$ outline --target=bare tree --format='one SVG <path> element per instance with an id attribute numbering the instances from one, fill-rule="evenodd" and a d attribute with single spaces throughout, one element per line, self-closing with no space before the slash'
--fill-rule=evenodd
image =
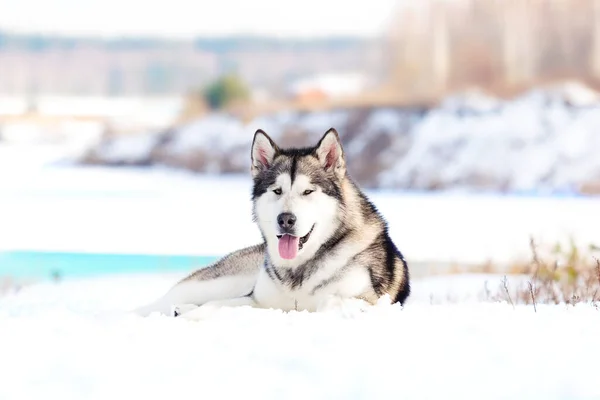
<path id="1" fill-rule="evenodd" d="M 390 52 L 387 59 L 390 63 L 388 85 L 392 86 L 395 92 L 415 96 L 423 96 L 471 86 L 509 90 L 522 89 L 544 81 L 567 78 L 574 78 L 590 84 L 600 81 L 600 0 L 464 0 L 456 1 L 434 0 L 405 0 L 396 12 L 396 16 L 387 36 Z"/>

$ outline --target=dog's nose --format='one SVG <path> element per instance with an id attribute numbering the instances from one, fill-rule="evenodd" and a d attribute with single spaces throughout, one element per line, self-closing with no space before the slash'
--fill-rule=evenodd
<path id="1" fill-rule="evenodd" d="M 277 218 L 277 220 L 278 224 L 282 230 L 287 231 L 291 230 L 293 227 L 296 221 L 296 217 L 294 214 L 287 212 L 283 213 L 281 213 Z"/>

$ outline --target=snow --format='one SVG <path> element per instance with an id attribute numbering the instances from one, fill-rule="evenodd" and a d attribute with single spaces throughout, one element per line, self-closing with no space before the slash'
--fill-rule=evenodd
<path id="1" fill-rule="evenodd" d="M 26 99 L 22 97 L 12 96 L 0 96 L 0 116 L 9 115 L 17 115 L 25 113 L 27 110 L 27 103 Z"/>
<path id="2" fill-rule="evenodd" d="M 167 145 L 167 150 L 176 154 L 192 152 L 198 148 L 203 148 L 208 151 L 216 151 L 242 144 L 246 144 L 247 139 L 247 135 L 242 134 L 243 130 L 242 124 L 238 121 L 221 114 L 214 114 L 194 122 L 190 125 L 182 128 L 175 137 L 172 142 Z"/>
<path id="3" fill-rule="evenodd" d="M 71 117 L 75 116 L 88 117 L 106 117 L 115 123 L 136 123 L 151 126 L 169 125 L 179 115 L 185 101 L 181 96 L 169 97 L 138 97 L 74 96 L 40 95 L 31 98 L 14 96 L 0 96 L 0 115 L 20 115 L 26 113 L 29 105 L 34 106 L 36 112 L 43 116 L 56 116 Z"/>
<path id="4" fill-rule="evenodd" d="M 32 121 L 18 121 L 6 122 L 0 126 L 0 140 L 14 145 L 49 144 L 61 144 L 68 143 L 79 150 L 71 154 L 70 158 L 73 159 L 79 156 L 91 146 L 97 145 L 101 138 L 104 128 L 102 123 L 95 121 L 86 121 L 66 120 L 44 126 Z"/>
<path id="5" fill-rule="evenodd" d="M 407 155 L 390 169 L 381 173 L 380 180 L 382 186 L 405 186 L 425 188 L 435 185 L 443 187 L 473 187 L 473 178 L 480 175 L 485 182 L 481 184 L 495 190 L 530 191 L 570 191 L 600 177 L 600 165 L 595 150 L 600 143 L 600 138 L 596 133 L 600 125 L 598 96 L 592 96 L 590 90 L 580 95 L 571 85 L 564 88 L 549 88 L 535 90 L 511 101 L 491 103 L 488 99 L 472 103 L 460 97 L 454 101 L 449 100 L 439 108 L 431 111 L 416 127 L 412 135 L 414 140 Z"/>
<path id="6" fill-rule="evenodd" d="M 349 399 L 395 398 L 415 399 L 448 398 L 475 399 L 591 399 L 600 396 L 595 362 L 600 356 L 597 339 L 600 334 L 599 311 L 591 305 L 565 306 L 539 306 L 536 314 L 531 307 L 471 301 L 431 305 L 427 300 L 419 301 L 419 292 L 426 293 L 427 279 L 416 285 L 417 296 L 404 309 L 382 303 L 362 313 L 352 308 L 315 313 L 239 308 L 222 309 L 203 321 L 195 322 L 155 315 L 143 319 L 127 312 L 160 294 L 174 283 L 179 276 L 146 276 L 142 275 L 35 285 L 0 298 L 0 399 L 7 400 L 42 398 L 79 399 L 174 398 Z M 442 289 L 437 281 L 434 289 L 440 294 Z"/>
<path id="7" fill-rule="evenodd" d="M 139 134 L 125 135 L 118 140 L 105 143 L 97 150 L 97 155 L 109 164 L 114 163 L 136 164 L 148 160 L 152 151 L 160 139 L 159 134 Z"/>
<path id="8" fill-rule="evenodd" d="M 322 92 L 328 96 L 333 98 L 346 96 L 357 95 L 363 91 L 368 86 L 368 79 L 363 74 L 356 72 L 349 72 L 345 73 L 325 73 L 316 75 L 311 77 L 298 80 L 292 83 L 287 91 L 292 95 L 298 95 L 315 90 Z"/>
<path id="9" fill-rule="evenodd" d="M 154 315 L 143 319 L 129 311 L 158 298 L 185 274 L 181 273 L 108 276 L 40 283 L 13 290 L 0 297 L 0 399 L 189 399 L 206 398 L 317 399 L 430 398 L 493 399 L 590 399 L 600 397 L 596 366 L 600 357 L 598 307 L 588 304 L 532 307 L 493 302 L 484 289 L 498 290 L 501 275 L 439 276 L 413 279 L 411 297 L 404 308 L 383 302 L 363 312 L 352 306 L 315 313 L 226 307 L 197 322 Z M 65 152 L 55 147 L 0 146 L 0 250 L 22 249 L 143 253 L 221 254 L 255 242 L 260 238 L 250 216 L 250 177 L 197 176 L 168 169 L 114 169 L 52 166 Z M 503 197 L 490 195 L 405 193 L 396 191 L 370 191 L 370 195 L 390 222 L 390 232 L 411 263 L 413 276 L 423 275 L 414 261 L 500 259 L 529 244 L 527 235 L 533 232 L 550 241 L 573 232 L 577 241 L 596 240 L 600 217 L 599 202 L 586 198 Z M 524 277 L 509 277 L 511 287 Z"/>

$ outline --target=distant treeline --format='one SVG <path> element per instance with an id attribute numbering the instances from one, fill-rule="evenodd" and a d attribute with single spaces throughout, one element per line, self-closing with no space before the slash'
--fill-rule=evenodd
<path id="1" fill-rule="evenodd" d="M 386 37 L 387 72 L 393 85 L 389 87 L 405 96 L 429 96 L 470 86 L 477 86 L 510 93 L 540 83 L 557 79 L 574 78 L 595 86 L 600 82 L 600 0 L 405 0 L 399 4 L 395 20 Z"/>
<path id="2" fill-rule="evenodd" d="M 141 37 L 109 39 L 47 35 L 0 33 L 0 95 L 34 95 L 52 93 L 86 95 L 176 95 L 188 92 L 196 92 L 224 74 L 237 74 L 252 88 L 266 89 L 270 94 L 277 96 L 285 92 L 289 84 L 296 79 L 322 72 L 358 70 L 369 70 L 375 61 L 369 54 L 373 47 L 371 42 L 351 37 L 323 38 L 302 40 L 239 36 L 177 40 Z"/>
<path id="3" fill-rule="evenodd" d="M 270 50 L 271 51 L 313 49 L 328 50 L 336 50 L 352 48 L 365 41 L 364 39 L 353 37 L 334 37 L 311 39 L 313 38 L 304 39 L 237 36 L 211 37 L 200 37 L 188 40 L 172 40 L 149 37 L 127 37 L 109 38 L 75 37 L 52 35 L 28 34 L 17 34 L 0 31 L 0 51 L 8 49 L 17 49 L 29 51 L 39 51 L 59 49 L 64 50 L 74 49 L 79 46 L 94 47 L 110 50 L 146 50 L 171 48 L 191 44 L 195 49 L 215 53 L 225 53 L 235 51 Z"/>

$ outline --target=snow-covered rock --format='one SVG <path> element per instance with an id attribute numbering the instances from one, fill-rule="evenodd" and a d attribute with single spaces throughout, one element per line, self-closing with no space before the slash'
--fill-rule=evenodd
<path id="1" fill-rule="evenodd" d="M 331 126 L 338 130 L 344 143 L 351 174 L 364 186 L 426 190 L 447 189 L 525 192 L 539 191 L 551 193 L 565 192 L 600 193 L 600 157 L 596 154 L 600 144 L 600 96 L 595 92 L 574 82 L 561 85 L 538 88 L 511 100 L 502 100 L 476 91 L 472 91 L 448 97 L 436 107 L 428 109 L 414 107 L 360 108 L 312 112 L 289 111 L 261 116 L 247 123 L 223 114 L 209 116 L 164 134 L 144 147 L 139 145 L 140 138 L 134 139 L 123 137 L 109 139 L 91 153 L 94 161 L 116 164 L 130 164 L 133 157 L 140 164 L 165 164 L 198 171 L 215 173 L 247 171 L 249 149 L 253 132 L 260 127 L 283 145 L 305 145 L 313 143 Z M 135 148 L 136 158 L 131 156 L 123 147 Z"/>
<path id="2" fill-rule="evenodd" d="M 105 141 L 95 150 L 94 157 L 108 164 L 141 165 L 150 163 L 151 155 L 152 152 L 162 138 L 158 133 L 149 133 L 147 134 L 124 135 L 109 141 Z"/>
<path id="3" fill-rule="evenodd" d="M 479 108 L 470 108 L 478 112 L 457 112 L 456 102 L 447 103 L 431 111 L 418 125 L 412 135 L 413 141 L 409 153 L 390 169 L 381 173 L 379 177 L 379 185 L 386 187 L 408 187 L 424 189 L 457 187 L 509 191 L 581 191 L 586 184 L 600 179 L 600 158 L 595 154 L 600 138 L 597 133 L 600 128 L 600 102 L 575 96 L 568 91 L 551 88 L 547 90 L 536 90 L 512 101 L 506 101 L 483 111 Z"/>

